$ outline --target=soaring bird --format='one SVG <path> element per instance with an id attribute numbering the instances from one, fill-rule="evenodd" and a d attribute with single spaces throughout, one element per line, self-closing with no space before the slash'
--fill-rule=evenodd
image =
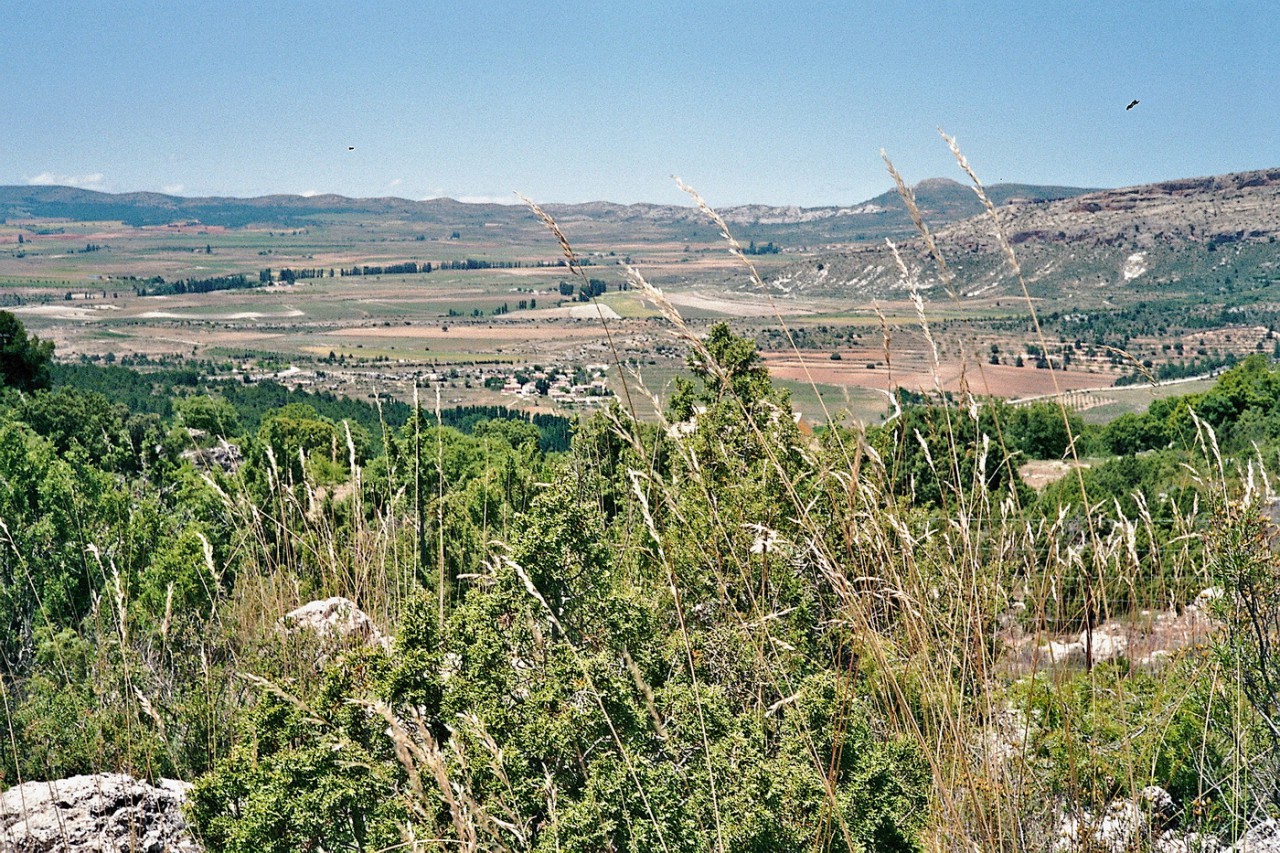
<path id="1" fill-rule="evenodd" d="M 1135 99 L 1128 104 L 1125 109 L 1130 111 L 1134 107 L 1139 104 L 1139 100 Z"/>
<path id="2" fill-rule="evenodd" d="M 352 146 L 348 146 L 348 151 L 354 151 L 356 147 Z M 1133 103 L 1137 103 L 1136 101 Z"/>

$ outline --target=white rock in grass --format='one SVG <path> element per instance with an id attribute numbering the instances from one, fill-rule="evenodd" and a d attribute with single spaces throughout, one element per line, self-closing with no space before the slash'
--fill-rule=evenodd
<path id="1" fill-rule="evenodd" d="M 1222 853 L 1226 849 L 1214 836 L 1195 833 L 1184 834 L 1170 829 L 1153 842 L 1151 849 L 1153 853 Z"/>
<path id="2" fill-rule="evenodd" d="M 1106 625 L 1094 630 L 1092 638 L 1092 663 L 1097 663 L 1124 657 L 1127 653 L 1128 647 L 1128 638 L 1123 627 L 1118 625 Z M 1089 642 L 1087 631 L 1081 633 L 1079 639 L 1080 644 L 1085 647 Z"/>
<path id="3" fill-rule="evenodd" d="M 1166 828 L 1177 820 L 1177 809 L 1172 797 L 1165 789 L 1153 785 L 1143 789 L 1132 799 L 1111 800 L 1102 816 L 1095 816 L 1086 810 L 1060 816 L 1052 848 L 1057 853 L 1127 853 L 1134 850 L 1149 850 L 1153 853 L 1219 853 L 1224 849 L 1215 837 Z M 1280 852 L 1279 848 L 1263 848 Z"/>
<path id="4" fill-rule="evenodd" d="M 287 631 L 310 630 L 322 638 L 333 639 L 344 639 L 355 637 L 371 645 L 387 645 L 387 641 L 378 630 L 369 616 L 357 607 L 353 601 L 344 597 L 335 596 L 325 599 L 312 601 L 287 613 L 281 621 Z"/>
<path id="5" fill-rule="evenodd" d="M 201 849 L 192 837 L 181 811 L 190 785 L 177 780 L 160 780 L 156 786 L 123 774 L 108 773 L 44 782 L 28 782 L 0 794 L 0 850 L 22 853 L 186 853 L 198 853 Z"/>
<path id="6" fill-rule="evenodd" d="M 1144 834 L 1147 827 L 1147 815 L 1137 803 L 1130 801 L 1113 801 L 1109 806 L 1106 813 L 1098 823 L 1094 833 L 1094 839 L 1102 849 L 1118 853 L 1128 850 Z"/>
<path id="7" fill-rule="evenodd" d="M 1273 818 L 1269 818 L 1251 827 L 1237 843 L 1229 850 L 1241 853 L 1280 853 L 1280 822 Z"/>
<path id="8" fill-rule="evenodd" d="M 1137 665 L 1144 669 L 1157 670 L 1169 663 L 1172 659 L 1172 652 L 1166 649 L 1157 649 L 1137 660 Z"/>
<path id="9" fill-rule="evenodd" d="M 1085 648 L 1082 642 L 1063 642 L 1051 641 L 1040 647 L 1041 654 L 1046 655 L 1053 664 L 1079 665 L 1084 663 L 1085 657 Z"/>
<path id="10" fill-rule="evenodd" d="M 1137 801 L 1144 809 L 1155 824 L 1162 825 L 1173 818 L 1176 813 L 1176 807 L 1172 797 L 1163 787 L 1156 785 L 1150 785 L 1143 788 L 1138 794 Z"/>
<path id="11" fill-rule="evenodd" d="M 1196 600 L 1196 604 L 1203 609 L 1207 608 L 1213 604 L 1217 600 L 1222 598 L 1226 594 L 1222 586 L 1212 586 L 1202 590 L 1197 596 Z"/>

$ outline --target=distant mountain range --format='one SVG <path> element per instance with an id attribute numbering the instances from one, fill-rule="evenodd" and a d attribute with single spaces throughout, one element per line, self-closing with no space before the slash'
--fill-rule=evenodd
<path id="1" fill-rule="evenodd" d="M 1191 297 L 1233 303 L 1264 298 L 1262 291 L 1280 282 L 1280 172 L 1278 168 L 1080 193 L 1052 201 L 1009 199 L 997 209 L 1002 228 L 1016 252 L 1032 295 L 1061 304 L 1105 304 L 1142 298 Z M 887 247 L 879 244 L 811 256 L 776 275 L 775 284 L 799 293 L 872 297 L 903 295 L 907 288 Z M 989 215 L 957 219 L 935 231 L 936 241 L 955 276 L 954 289 L 962 296 L 1017 294 L 1022 290 L 995 238 Z M 910 239 L 902 248 L 926 291 L 942 284 L 937 266 L 918 239 Z"/>
<path id="2" fill-rule="evenodd" d="M 1279 168 L 1105 190 L 998 183 L 987 190 L 1020 260 L 1031 294 L 1059 304 L 1104 305 L 1151 296 L 1220 298 L 1225 302 L 1280 298 L 1262 291 L 1280 282 L 1280 176 Z M 451 199 L 351 198 L 335 195 L 276 195 L 253 198 L 186 198 L 153 193 L 110 194 L 68 187 L 0 186 L 0 219 L 17 220 L 40 218 L 117 222 L 138 226 L 191 222 L 223 226 L 301 227 L 347 221 L 369 228 L 397 225 L 436 234 L 484 232 L 520 244 L 546 240 L 545 230 L 523 206 L 463 203 Z M 926 291 L 940 286 L 937 267 L 925 253 L 898 193 L 887 192 L 859 204 L 839 207 L 738 206 L 719 210 L 741 242 L 774 243 L 798 259 L 776 275 L 773 282 L 795 293 L 858 298 L 903 295 L 905 286 L 882 239 L 897 239 Z M 955 275 L 954 288 L 962 296 L 998 296 L 1021 293 L 979 201 L 970 188 L 948 179 L 929 179 L 914 186 L 916 201 Z M 599 246 L 658 241 L 692 242 L 718 239 L 716 230 L 695 207 L 596 202 L 546 206 L 574 240 Z"/>
<path id="3" fill-rule="evenodd" d="M 446 198 L 418 201 L 390 197 L 357 199 L 336 195 L 274 195 L 251 198 L 189 198 L 146 192 L 113 194 L 62 186 L 0 186 L 0 219 L 48 218 L 81 221 L 116 221 L 137 227 L 192 221 L 229 228 L 252 225 L 294 227 L 327 222 L 338 216 L 364 217 L 452 229 L 480 226 L 539 227 L 524 206 L 465 203 Z M 787 248 L 875 240 L 888 236 L 907 236 L 912 227 L 904 205 L 893 191 L 847 207 L 741 206 L 720 210 L 742 240 L 774 241 Z M 692 207 L 645 204 L 624 205 L 605 202 L 545 206 L 564 225 L 579 224 L 595 237 L 686 240 L 706 238 L 714 233 L 703 215 Z M 982 210 L 972 191 L 949 179 L 930 179 L 917 184 L 915 195 L 927 222 L 935 226 L 973 216 Z M 989 189 L 996 203 L 1072 198 L 1091 191 L 1084 188 L 1004 184 Z"/>

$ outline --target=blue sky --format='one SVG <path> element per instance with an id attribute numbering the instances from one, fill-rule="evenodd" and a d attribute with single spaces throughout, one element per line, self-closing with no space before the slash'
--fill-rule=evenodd
<path id="1" fill-rule="evenodd" d="M 984 180 L 1111 186 L 1280 165 L 1280 4 L 1274 0 L 1122 2 L 918 0 L 914 2 L 468 2 L 91 2 L 46 0 L 8 5 L 0 21 L 0 184 L 71 183 L 110 191 L 159 190 L 188 195 L 336 192 L 349 195 L 513 200 L 514 189 L 542 201 L 684 202 L 669 177 L 678 173 L 717 205 L 748 203 L 820 205 L 858 202 L 889 187 L 878 152 L 884 146 L 908 179 L 959 175 L 934 128 L 953 133 Z"/>

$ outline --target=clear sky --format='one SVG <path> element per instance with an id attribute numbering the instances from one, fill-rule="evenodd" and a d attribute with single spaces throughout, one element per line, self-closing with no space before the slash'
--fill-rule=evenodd
<path id="1" fill-rule="evenodd" d="M 1280 165 L 1280 0 L 1109 2 L 1038 0 L 886 0 L 882 2 L 662 2 L 638 0 L 534 2 L 406 0 L 288 3 L 269 0 L 43 0 L 8 4 L 0 16 L 0 184 L 67 183 L 111 191 L 154 190 L 190 195 L 335 192 L 347 195 L 513 200 L 514 189 L 541 201 L 683 202 L 669 175 L 680 174 L 717 206 L 750 202 L 811 205 L 854 203 L 889 188 L 878 151 L 884 146 L 909 180 L 959 174 L 934 128 L 953 133 L 984 180 L 1111 186 Z"/>

